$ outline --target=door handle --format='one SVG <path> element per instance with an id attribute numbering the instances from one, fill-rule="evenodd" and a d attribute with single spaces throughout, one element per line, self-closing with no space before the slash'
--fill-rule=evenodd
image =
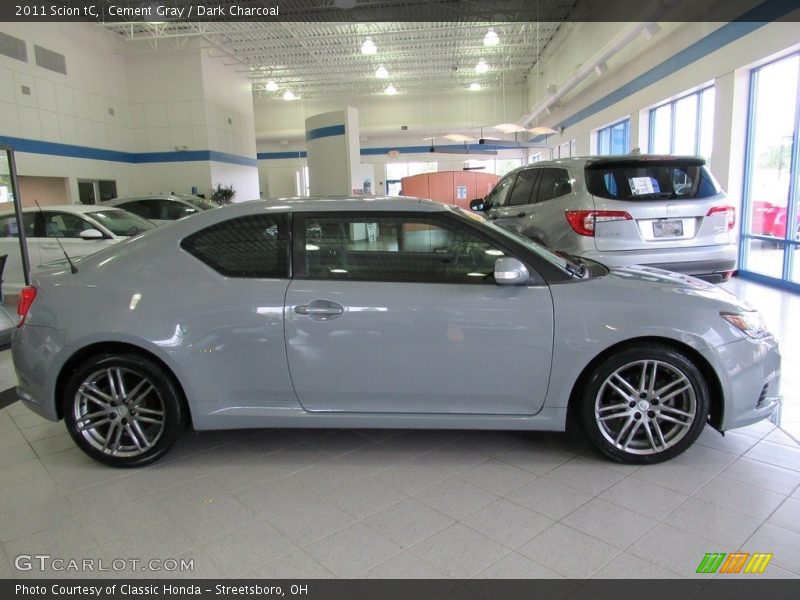
<path id="1" fill-rule="evenodd" d="M 522 218 L 526 216 L 526 213 L 522 212 L 521 212 L 516 215 L 518 218 Z"/>
<path id="2" fill-rule="evenodd" d="M 56 244 L 52 244 L 50 243 L 48 244 L 41 244 L 41 248 L 50 250 L 51 249 L 57 249 L 60 247 Z"/>
<path id="3" fill-rule="evenodd" d="M 316 300 L 306 305 L 297 305 L 294 310 L 297 314 L 310 316 L 313 320 L 326 320 L 344 315 L 344 308 L 340 304 L 329 301 L 322 301 Z"/>

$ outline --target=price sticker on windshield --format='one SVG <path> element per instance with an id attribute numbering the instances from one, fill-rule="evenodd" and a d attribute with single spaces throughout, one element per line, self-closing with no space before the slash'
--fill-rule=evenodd
<path id="1" fill-rule="evenodd" d="M 651 177 L 633 177 L 628 179 L 632 195 L 636 196 L 653 194 L 661 192 L 657 180 Z"/>

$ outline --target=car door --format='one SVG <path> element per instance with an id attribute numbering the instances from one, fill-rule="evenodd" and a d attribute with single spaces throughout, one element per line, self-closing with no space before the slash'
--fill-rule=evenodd
<path id="1" fill-rule="evenodd" d="M 522 231 L 527 225 L 532 209 L 531 198 L 539 176 L 539 169 L 526 169 L 518 173 L 506 205 L 497 209 L 495 213 L 495 220 L 498 225 L 517 231 Z"/>
<path id="2" fill-rule="evenodd" d="M 531 284 L 519 286 L 497 285 L 492 278 L 496 258 L 511 255 L 506 248 L 453 216 L 372 213 L 330 213 L 295 215 L 295 274 L 285 298 L 286 348 L 293 385 L 302 406 L 309 411 L 368 413 L 408 413 L 532 415 L 540 410 L 548 387 L 553 339 L 553 308 L 549 287 L 533 272 Z"/>
<path id="3" fill-rule="evenodd" d="M 573 191 L 572 180 L 567 169 L 551 167 L 538 168 L 539 176 L 526 212 L 526 218 L 520 220 L 520 227 L 516 230 L 524 235 L 550 248 L 559 249 L 563 246 L 563 237 L 571 235 L 572 230 L 565 216 L 565 210 L 573 208 L 583 208 L 574 206 L 568 197 Z"/>
<path id="4" fill-rule="evenodd" d="M 44 236 L 38 238 L 39 256 L 39 264 L 43 266 L 58 261 L 64 261 L 64 251 L 72 259 L 89 255 L 115 242 L 103 231 L 103 239 L 84 239 L 79 236 L 81 232 L 88 229 L 100 230 L 96 226 L 80 215 L 62 211 L 43 211 L 44 227 Z"/>

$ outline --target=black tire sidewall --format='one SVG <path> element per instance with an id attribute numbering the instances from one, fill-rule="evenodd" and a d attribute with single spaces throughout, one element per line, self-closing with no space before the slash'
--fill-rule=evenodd
<path id="1" fill-rule="evenodd" d="M 163 368 L 148 358 L 132 354 L 104 354 L 91 357 L 80 364 L 69 379 L 64 389 L 62 400 L 63 413 L 66 426 L 71 436 L 80 449 L 93 459 L 110 466 L 124 468 L 137 467 L 149 464 L 163 456 L 168 451 L 183 429 L 184 413 L 180 392 L 171 376 L 165 373 Z M 73 403 L 78 389 L 87 376 L 99 368 L 122 367 L 141 373 L 151 381 L 162 398 L 165 411 L 165 419 L 164 430 L 155 445 L 149 450 L 141 455 L 130 457 L 117 457 L 106 454 L 89 444 L 77 429 L 73 409 Z"/>
<path id="2" fill-rule="evenodd" d="M 618 462 L 629 464 L 652 464 L 669 460 L 682 453 L 694 443 L 706 424 L 709 410 L 709 395 L 708 386 L 702 373 L 686 355 L 672 347 L 653 344 L 647 344 L 628 348 L 603 360 L 591 373 L 586 383 L 579 410 L 579 419 L 586 435 L 597 449 L 606 456 Z M 609 375 L 622 366 L 641 360 L 658 360 L 669 364 L 678 369 L 688 378 L 694 389 L 696 402 L 696 414 L 695 419 L 686 435 L 675 445 L 659 453 L 647 455 L 629 454 L 615 447 L 603 437 L 594 415 L 594 403 L 601 387 Z"/>

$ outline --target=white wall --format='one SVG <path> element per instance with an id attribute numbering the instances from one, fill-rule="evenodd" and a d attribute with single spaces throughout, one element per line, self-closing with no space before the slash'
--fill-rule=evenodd
<path id="1" fill-rule="evenodd" d="M 28 63 L 0 56 L 0 136 L 131 153 L 209 150 L 255 159 L 255 133 L 251 90 L 246 78 L 191 44 L 181 51 L 133 54 L 116 35 L 92 24 L 26 23 L 0 23 L 0 31 L 27 41 Z M 21 175 L 66 177 L 68 181 L 67 201 L 78 202 L 77 179 L 116 179 L 118 195 L 144 194 L 164 191 L 189 192 L 193 186 L 208 195 L 215 183 L 235 184 L 238 199 L 258 197 L 258 167 L 199 160 L 190 161 L 135 163 L 130 160 L 101 160 L 17 151 L 18 170 Z M 38 44 L 66 56 L 67 76 L 35 66 L 32 45 Z M 21 85 L 29 86 L 32 95 L 21 94 Z"/>

